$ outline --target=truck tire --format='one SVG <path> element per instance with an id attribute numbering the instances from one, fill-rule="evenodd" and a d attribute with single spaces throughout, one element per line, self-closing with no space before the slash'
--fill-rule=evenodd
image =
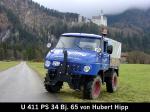
<path id="1" fill-rule="evenodd" d="M 64 82 L 58 82 L 54 85 L 49 85 L 45 84 L 45 88 L 48 92 L 55 93 L 59 92 L 62 87 L 63 83 Z"/>
<path id="2" fill-rule="evenodd" d="M 94 99 L 98 98 L 101 92 L 101 87 L 102 83 L 101 85 L 101 80 L 100 76 L 96 76 L 95 78 L 90 79 L 85 82 L 88 82 L 84 84 L 83 93 L 83 98 L 86 99 Z"/>
<path id="3" fill-rule="evenodd" d="M 55 93 L 59 92 L 63 85 L 63 82 L 58 82 L 54 85 L 46 84 L 47 83 L 44 84 L 45 88 L 48 92 Z M 44 82 L 46 82 L 46 77 L 45 80 Z"/>
<path id="4" fill-rule="evenodd" d="M 106 86 L 107 92 L 112 93 L 116 91 L 118 86 L 118 77 L 116 72 L 114 71 L 111 75 L 111 77 L 107 77 L 106 80 Z"/>

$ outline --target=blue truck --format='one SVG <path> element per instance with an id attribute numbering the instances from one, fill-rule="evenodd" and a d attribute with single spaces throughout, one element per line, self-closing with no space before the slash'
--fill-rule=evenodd
<path id="1" fill-rule="evenodd" d="M 44 67 L 48 70 L 47 71 L 44 83 L 45 87 L 48 92 L 54 93 L 59 92 L 63 85 L 63 82 L 67 82 L 71 89 L 83 91 L 83 98 L 86 99 L 94 99 L 98 97 L 100 95 L 102 87 L 103 84 L 107 84 L 106 85 L 107 92 L 113 93 L 117 90 L 118 84 L 119 69 L 121 50 L 121 43 L 111 39 L 104 36 L 97 35 L 93 34 L 81 33 L 65 33 L 60 36 L 60 37 L 58 42 L 55 48 L 51 49 L 48 53 L 45 59 Z M 47 45 L 50 47 L 51 43 Z"/>

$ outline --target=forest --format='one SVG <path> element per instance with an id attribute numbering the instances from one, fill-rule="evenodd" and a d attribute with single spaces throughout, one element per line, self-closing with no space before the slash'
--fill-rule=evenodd
<path id="1" fill-rule="evenodd" d="M 58 40 L 60 35 L 63 33 L 71 32 L 86 33 L 100 34 L 100 27 L 95 24 L 91 22 L 85 23 L 78 23 L 78 15 L 80 14 L 74 13 L 63 13 L 56 10 L 46 8 L 30 0 L 25 0 L 16 1 L 12 0 L 6 1 L 8 0 L 2 0 L 0 3 L 0 60 L 25 60 L 42 61 L 44 58 L 48 50 L 45 45 L 49 42 L 53 43 L 53 47 L 55 46 Z M 107 15 L 109 24 L 108 28 L 109 34 L 108 32 L 108 37 L 116 40 L 122 42 L 122 52 L 128 53 L 127 63 L 150 63 L 150 33 L 149 31 L 150 25 L 146 25 L 143 29 L 143 25 L 134 22 L 135 19 L 134 16 L 138 14 L 138 15 L 142 14 L 141 16 L 148 19 L 139 20 L 144 21 L 143 24 L 147 24 L 147 21 L 149 21 L 149 11 L 145 12 L 144 16 L 141 11 L 129 10 L 119 15 Z M 20 3 L 23 6 L 17 7 L 14 6 Z M 27 10 L 23 10 L 22 7 L 27 7 Z M 14 2 L 15 5 L 11 5 L 11 2 Z M 128 16 L 132 19 L 127 20 Z M 135 17 L 140 19 L 140 17 Z"/>

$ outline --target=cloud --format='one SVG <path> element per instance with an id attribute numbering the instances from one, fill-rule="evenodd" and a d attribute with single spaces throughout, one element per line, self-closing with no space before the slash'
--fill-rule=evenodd
<path id="1" fill-rule="evenodd" d="M 51 9 L 55 9 L 64 12 L 73 12 L 78 13 L 87 17 L 91 17 L 93 15 L 99 15 L 101 10 L 106 14 L 111 14 L 120 13 L 130 8 L 133 8 L 146 9 L 150 7 L 150 0 L 32 0 L 39 3 L 42 5 Z"/>

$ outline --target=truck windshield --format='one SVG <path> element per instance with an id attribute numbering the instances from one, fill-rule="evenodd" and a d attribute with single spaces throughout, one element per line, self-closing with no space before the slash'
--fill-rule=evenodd
<path id="1" fill-rule="evenodd" d="M 100 39 L 91 38 L 81 37 L 71 37 L 73 36 L 70 37 L 66 36 L 68 37 L 63 36 L 61 37 L 60 38 L 56 46 L 56 48 L 68 48 L 79 49 L 94 50 L 95 50 L 95 49 L 100 47 Z"/>

